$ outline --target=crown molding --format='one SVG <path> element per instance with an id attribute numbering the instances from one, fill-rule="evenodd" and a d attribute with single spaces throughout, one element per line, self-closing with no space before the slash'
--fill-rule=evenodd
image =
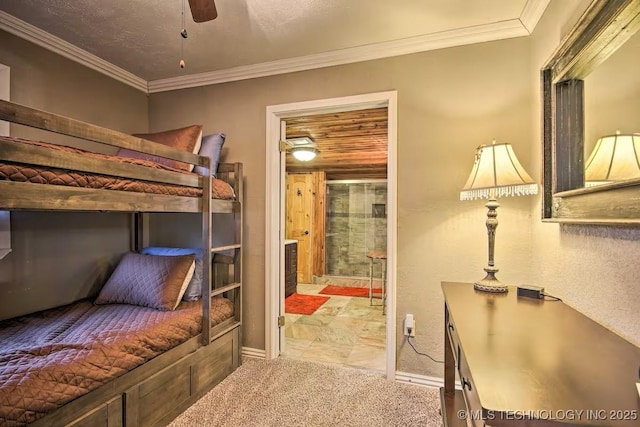
<path id="1" fill-rule="evenodd" d="M 529 0 L 525 5 L 520 17 L 520 21 L 529 34 L 531 34 L 537 25 L 543 14 L 550 2 L 550 0 Z"/>
<path id="2" fill-rule="evenodd" d="M 171 78 L 147 81 L 84 50 L 23 21 L 5 12 L 0 11 L 0 29 L 8 32 L 135 88 L 147 94 L 202 86 L 328 67 L 434 50 L 471 44 L 530 35 L 551 0 L 528 0 L 519 18 L 488 24 L 429 34 L 397 40 L 298 57 Z"/>
<path id="3" fill-rule="evenodd" d="M 148 94 L 148 83 L 147 81 L 88 52 L 51 34 L 21 20 L 3 11 L 0 11 L 0 29 L 33 43 L 60 55 L 144 92 Z"/>
<path id="4" fill-rule="evenodd" d="M 496 40 L 530 35 L 519 18 L 495 23 L 464 28 L 368 45 L 349 48 L 281 60 L 262 63 L 179 77 L 149 81 L 149 93 L 153 93 L 181 89 L 275 75 L 378 59 L 427 51 Z"/>

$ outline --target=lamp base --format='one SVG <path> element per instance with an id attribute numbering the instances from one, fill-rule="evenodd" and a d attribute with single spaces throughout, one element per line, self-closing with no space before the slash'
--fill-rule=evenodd
<path id="1" fill-rule="evenodd" d="M 488 274 L 481 280 L 474 282 L 474 289 L 485 292 L 498 293 L 504 293 L 508 292 L 508 286 L 499 281 L 494 275 L 499 271 L 497 268 L 489 267 L 483 268 Z"/>

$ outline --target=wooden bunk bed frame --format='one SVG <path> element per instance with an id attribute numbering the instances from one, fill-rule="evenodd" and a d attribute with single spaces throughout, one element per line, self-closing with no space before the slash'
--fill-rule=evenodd
<path id="1" fill-rule="evenodd" d="M 203 315 L 202 333 L 109 382 L 70 402 L 32 424 L 36 426 L 60 425 L 77 426 L 132 426 L 165 425 L 236 369 L 240 363 L 242 303 L 241 287 L 242 229 L 242 163 L 220 163 L 216 176 L 232 184 L 236 200 L 217 200 L 211 198 L 210 159 L 91 124 L 6 101 L 0 100 L 0 120 L 20 124 L 115 147 L 125 148 L 201 166 L 207 170 L 203 175 L 187 174 L 126 163 L 121 164 L 62 151 L 53 153 L 45 148 L 0 140 L 0 152 L 3 160 L 142 180 L 202 188 L 202 197 L 184 197 L 111 190 L 103 190 L 0 180 L 0 210 L 55 210 L 132 212 L 133 247 L 139 249 L 142 239 L 140 214 L 146 212 L 196 212 L 202 214 L 202 248 L 210 252 L 213 261 L 226 264 L 230 282 L 212 289 L 212 262 L 203 262 L 203 287 L 202 305 Z M 226 213 L 234 216 L 235 244 L 212 248 L 212 213 Z M 234 317 L 211 328 L 210 308 L 211 297 L 218 295 L 233 295 Z"/>

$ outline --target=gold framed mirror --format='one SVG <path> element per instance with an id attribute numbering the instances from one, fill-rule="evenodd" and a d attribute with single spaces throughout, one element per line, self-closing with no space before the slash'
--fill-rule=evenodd
<path id="1" fill-rule="evenodd" d="M 585 185 L 585 78 L 634 36 L 640 27 L 640 0 L 594 0 L 541 70 L 543 139 L 543 192 L 542 215 L 543 220 L 558 222 L 623 224 L 640 222 L 640 178 L 627 179 L 590 187 Z M 640 113 L 635 120 L 636 132 L 640 132 Z M 635 54 L 636 60 L 640 65 L 640 55 Z M 626 73 L 639 73 L 632 69 Z"/>

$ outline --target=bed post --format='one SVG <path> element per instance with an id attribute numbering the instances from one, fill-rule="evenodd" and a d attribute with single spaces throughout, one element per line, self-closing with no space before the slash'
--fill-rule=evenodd
<path id="1" fill-rule="evenodd" d="M 135 212 L 131 214 L 130 239 L 130 251 L 137 252 L 141 250 L 143 246 L 144 236 L 143 217 L 141 212 Z"/>
<path id="2" fill-rule="evenodd" d="M 209 345 L 211 338 L 211 324 L 210 320 L 211 294 L 211 279 L 212 255 L 211 250 L 212 242 L 211 233 L 212 221 L 211 206 L 212 202 L 211 175 L 211 162 L 209 157 L 201 157 L 205 171 L 202 181 L 202 243 L 203 274 L 202 291 L 202 307 L 203 311 L 202 322 L 202 337 L 203 345 Z"/>
<path id="3" fill-rule="evenodd" d="M 240 245 L 240 249 L 235 252 L 234 267 L 234 282 L 241 284 L 235 308 L 237 313 L 235 318 L 241 325 L 238 329 L 238 348 L 242 349 L 242 301 L 243 297 L 242 292 L 243 286 L 242 269 L 243 225 L 243 176 L 242 163 L 234 163 L 234 189 L 236 196 L 236 200 L 239 202 L 234 209 L 234 217 L 235 235 L 236 243 Z M 241 351 L 239 351 L 238 358 L 241 365 Z"/>

